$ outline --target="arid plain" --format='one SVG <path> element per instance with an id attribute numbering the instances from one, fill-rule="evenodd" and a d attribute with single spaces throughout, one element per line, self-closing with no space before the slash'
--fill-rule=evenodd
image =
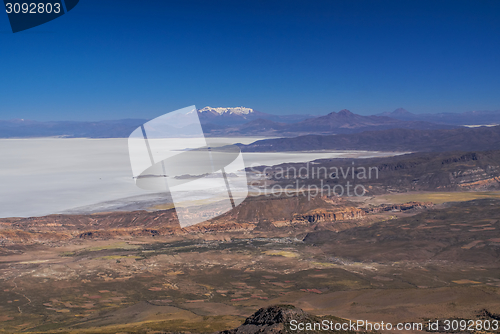
<path id="1" fill-rule="evenodd" d="M 398 204 L 398 196 L 392 196 L 392 202 L 367 208 L 345 200 L 320 198 L 309 201 L 304 197 L 270 199 L 265 196 L 247 199 L 235 212 L 204 225 L 183 229 L 175 225 L 174 210 L 148 212 L 95 214 L 89 217 L 56 215 L 35 219 L 3 220 L 1 234 L 3 242 L 1 261 L 1 326 L 4 332 L 130 333 L 169 332 L 212 332 L 237 327 L 248 316 L 261 307 L 276 304 L 292 304 L 315 315 L 333 315 L 348 319 L 365 319 L 373 321 L 422 321 L 426 319 L 458 317 L 474 320 L 484 308 L 493 314 L 500 313 L 498 254 L 500 248 L 498 194 L 490 191 L 488 198 L 451 204 L 433 204 L 426 202 Z M 247 219 L 256 206 L 271 219 Z M 144 215 L 153 215 L 156 219 L 147 227 L 130 224 L 142 220 Z"/>
<path id="2" fill-rule="evenodd" d="M 389 158 L 317 160 L 313 166 L 322 167 L 356 165 L 377 166 L 379 177 L 369 180 L 359 180 L 368 192 L 362 197 L 303 193 L 251 196 L 235 209 L 202 224 L 181 228 L 171 205 L 157 206 L 148 210 L 1 219 L 0 295 L 1 329 L 6 333 L 28 332 L 35 333 L 132 333 L 215 332 L 238 327 L 246 318 L 262 307 L 279 304 L 290 304 L 318 316 L 333 316 L 351 320 L 425 322 L 429 319 L 463 319 L 496 318 L 500 312 L 500 272 L 499 265 L 500 239 L 500 197 L 496 151 L 477 153 L 411 154 Z M 341 185 L 345 180 L 330 177 L 309 179 L 281 175 L 283 170 L 304 167 L 306 163 L 281 165 L 253 170 L 271 185 L 332 183 Z"/>

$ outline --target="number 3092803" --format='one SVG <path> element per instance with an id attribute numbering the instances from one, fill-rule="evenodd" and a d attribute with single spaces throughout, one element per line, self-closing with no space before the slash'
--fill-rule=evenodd
<path id="1" fill-rule="evenodd" d="M 19 14 L 17 13 L 32 14 L 55 13 L 57 14 L 61 12 L 61 3 L 55 3 L 54 4 L 48 3 L 6 3 L 6 12 L 9 14 L 14 13 Z"/>

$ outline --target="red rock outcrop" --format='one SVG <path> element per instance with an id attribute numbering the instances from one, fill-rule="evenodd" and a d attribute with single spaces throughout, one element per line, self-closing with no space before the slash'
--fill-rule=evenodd
<path id="1" fill-rule="evenodd" d="M 373 208 L 365 209 L 365 213 L 377 213 L 391 211 L 405 211 L 413 209 L 422 209 L 427 208 L 433 206 L 433 202 L 419 202 L 411 201 L 413 202 L 409 202 L 402 204 L 385 204 Z"/>
<path id="2" fill-rule="evenodd" d="M 204 233 L 227 232 L 252 231 L 262 219 L 266 218 L 276 226 L 285 226 L 299 224 L 307 224 L 324 221 L 334 221 L 356 219 L 360 218 L 364 215 L 364 211 L 353 207 L 345 207 L 341 205 L 336 205 L 324 198 L 319 197 L 310 199 L 304 196 L 278 198 L 261 196 L 248 199 L 236 208 L 225 214 L 204 223 L 184 228 L 180 226 L 174 209 L 151 212 L 146 211 L 116 212 L 81 215 L 68 215 L 60 214 L 41 217 L 0 219 L 0 244 L 21 243 L 53 242 L 74 239 L 109 239 L 117 237 L 135 236 L 150 237 L 174 235 L 190 233 Z"/>
<path id="3" fill-rule="evenodd" d="M 357 208 L 351 207 L 345 207 L 347 208 L 335 209 L 318 209 L 312 210 L 304 214 L 298 214 L 294 215 L 294 220 L 303 220 L 307 221 L 311 223 L 327 221 L 339 221 L 344 220 L 359 219 L 363 217 L 365 213 L 363 210 Z"/>

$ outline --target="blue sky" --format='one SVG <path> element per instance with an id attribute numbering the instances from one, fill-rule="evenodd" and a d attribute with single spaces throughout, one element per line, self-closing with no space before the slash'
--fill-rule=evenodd
<path id="1" fill-rule="evenodd" d="M 21 118 L 39 120 L 94 120 L 132 118 L 153 118 L 167 112 L 194 104 L 200 108 L 206 106 L 247 106 L 267 113 L 286 114 L 298 113 L 323 114 L 345 108 L 360 114 L 374 114 L 402 107 L 412 112 L 456 112 L 500 109 L 500 1 L 306 1 L 240 0 L 236 1 L 146 0 L 80 0 L 79 5 L 66 15 L 36 28 L 12 34 L 6 14 L 0 14 L 0 119 Z"/>

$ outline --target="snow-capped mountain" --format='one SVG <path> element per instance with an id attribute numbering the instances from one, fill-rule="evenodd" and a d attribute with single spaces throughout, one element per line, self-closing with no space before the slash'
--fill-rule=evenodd
<path id="1" fill-rule="evenodd" d="M 202 124 L 208 124 L 208 123 L 221 126 L 234 125 L 243 124 L 252 120 L 260 118 L 266 118 L 272 115 L 270 115 L 256 111 L 252 108 L 240 107 L 210 107 L 208 106 L 201 109 L 198 109 L 199 117 Z"/>
<path id="2" fill-rule="evenodd" d="M 223 114 L 236 115 L 246 115 L 251 114 L 255 112 L 252 108 L 240 107 L 228 107 L 226 108 L 222 107 L 218 107 L 214 108 L 208 106 L 198 110 L 199 113 L 202 114 L 225 115 Z"/>
<path id="3" fill-rule="evenodd" d="M 239 125 L 259 119 L 271 120 L 277 122 L 293 123 L 294 122 L 301 121 L 310 117 L 309 115 L 275 115 L 261 112 L 254 109 L 241 106 L 242 107 L 210 107 L 208 106 L 198 110 L 200 120 L 202 124 L 210 124 L 210 126 L 228 126 Z"/>

